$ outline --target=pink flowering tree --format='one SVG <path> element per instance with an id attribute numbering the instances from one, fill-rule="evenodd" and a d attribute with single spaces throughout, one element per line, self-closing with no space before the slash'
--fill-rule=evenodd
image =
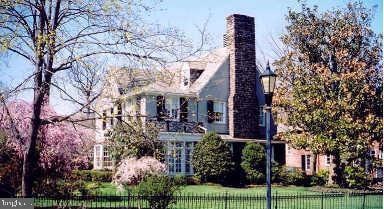
<path id="1" fill-rule="evenodd" d="M 149 156 L 145 156 L 138 159 L 138 158 L 133 157 L 122 160 L 116 170 L 116 172 L 113 178 L 113 182 L 121 188 L 124 186 L 130 185 L 137 184 L 143 180 L 146 176 L 151 175 L 158 175 L 165 174 L 167 168 L 165 164 L 154 158 Z"/>
<path id="2" fill-rule="evenodd" d="M 41 127 L 39 131 L 38 143 L 39 155 L 36 164 L 37 167 L 36 172 L 40 175 L 46 178 L 51 179 L 61 178 L 67 176 L 73 169 L 86 168 L 89 162 L 87 155 L 92 145 L 91 131 L 83 127 L 79 127 L 67 122 L 53 123 Z M 0 107 L 0 131 L 5 133 L 7 139 L 6 146 L 14 152 L 18 162 L 22 162 L 23 158 L 23 152 L 26 148 L 25 146 L 30 138 L 30 123 L 32 112 L 32 105 L 22 100 L 16 100 Z M 47 106 L 43 108 L 42 118 L 48 118 L 57 115 L 51 107 Z"/>

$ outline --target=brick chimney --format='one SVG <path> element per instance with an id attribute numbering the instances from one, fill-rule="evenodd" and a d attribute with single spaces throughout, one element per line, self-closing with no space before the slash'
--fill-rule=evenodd
<path id="1" fill-rule="evenodd" d="M 228 103 L 229 132 L 232 137 L 241 138 L 256 138 L 257 134 L 258 120 L 257 122 L 258 108 L 258 102 L 256 92 L 257 74 L 255 58 L 255 29 L 254 18 L 244 15 L 234 14 L 227 17 L 227 31 L 224 37 L 224 45 L 229 50 L 230 84 Z"/>

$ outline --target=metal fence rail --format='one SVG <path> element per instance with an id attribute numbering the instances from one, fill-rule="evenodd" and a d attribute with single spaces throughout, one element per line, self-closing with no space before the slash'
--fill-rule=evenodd
<path id="1" fill-rule="evenodd" d="M 383 193 L 330 193 L 308 194 L 284 194 L 280 195 L 275 192 L 272 196 L 272 208 L 277 209 L 383 209 Z M 148 198 L 152 197 L 161 199 L 163 197 L 157 196 L 125 195 L 96 195 L 94 196 L 74 196 L 57 198 L 42 196 L 35 198 L 34 203 L 35 208 L 100 208 L 150 208 Z M 189 194 L 175 195 L 175 203 L 168 208 L 181 209 L 264 209 L 266 202 L 264 194 L 246 195 L 237 195 L 226 193 L 224 194 Z"/>

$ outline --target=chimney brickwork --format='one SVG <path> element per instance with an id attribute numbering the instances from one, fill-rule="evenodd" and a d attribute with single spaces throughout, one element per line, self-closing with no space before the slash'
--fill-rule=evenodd
<path id="1" fill-rule="evenodd" d="M 235 14 L 227 17 L 227 31 L 225 35 L 225 41 L 224 45 L 229 51 L 230 82 L 228 104 L 229 133 L 232 137 L 241 138 L 257 138 L 258 116 L 258 102 L 256 92 L 257 74 L 255 58 L 255 31 L 254 18 L 248 16 Z"/>

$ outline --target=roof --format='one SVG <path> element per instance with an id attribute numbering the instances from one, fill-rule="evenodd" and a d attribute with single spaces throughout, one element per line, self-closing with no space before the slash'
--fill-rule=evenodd
<path id="1" fill-rule="evenodd" d="M 204 88 L 212 77 L 218 70 L 228 57 L 228 52 L 226 48 L 218 48 L 202 56 L 190 58 L 187 61 L 171 63 L 162 69 L 156 70 L 123 68 L 111 68 L 106 77 L 106 84 L 113 88 L 118 88 L 119 93 L 128 96 L 143 94 L 163 94 L 195 96 Z M 203 70 L 202 74 L 197 79 L 197 80 L 188 86 L 184 86 L 184 71 L 191 69 Z M 111 91 L 112 89 L 106 90 Z"/>

